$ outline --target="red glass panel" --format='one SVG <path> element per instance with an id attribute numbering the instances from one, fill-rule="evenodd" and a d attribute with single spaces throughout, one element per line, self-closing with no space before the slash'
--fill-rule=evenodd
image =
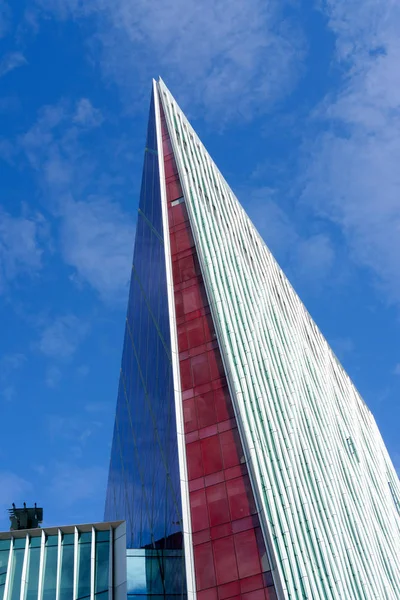
<path id="1" fill-rule="evenodd" d="M 217 422 L 215 407 L 214 396 L 215 392 L 211 391 L 205 394 L 201 394 L 195 398 L 195 403 L 198 419 L 198 424 L 200 428 L 213 424 Z"/>
<path id="2" fill-rule="evenodd" d="M 218 587 L 218 594 L 219 600 L 225 600 L 232 597 L 240 594 L 240 585 L 238 580 L 222 585 Z"/>
<path id="3" fill-rule="evenodd" d="M 195 569 L 197 589 L 200 591 L 216 585 L 216 581 L 212 549 L 212 543 L 206 543 L 194 547 Z"/>
<path id="4" fill-rule="evenodd" d="M 218 600 L 217 588 L 215 587 L 214 587 L 207 590 L 201 591 L 197 593 L 197 596 L 198 600 Z"/>
<path id="5" fill-rule="evenodd" d="M 192 522 L 192 531 L 195 532 L 208 528 L 210 524 L 209 521 L 207 507 L 206 494 L 204 489 L 195 491 L 190 494 L 190 499 Z"/>
<path id="6" fill-rule="evenodd" d="M 198 429 L 197 419 L 196 415 L 194 398 L 190 398 L 192 399 L 186 400 L 183 404 L 183 412 L 184 416 L 185 432 L 188 433 Z"/>
<path id="7" fill-rule="evenodd" d="M 173 222 L 175 226 L 180 224 L 183 223 L 188 220 L 188 216 L 186 207 L 185 203 L 179 203 L 181 204 L 174 205 L 171 209 Z"/>
<path id="8" fill-rule="evenodd" d="M 178 318 L 184 316 L 184 310 L 182 294 L 181 292 L 175 292 L 175 303 L 176 317 Z"/>
<path id="9" fill-rule="evenodd" d="M 215 390 L 214 395 L 215 407 L 218 421 L 225 421 L 233 417 L 234 417 L 234 413 L 232 403 L 229 395 L 229 391 L 227 386 L 225 386 Z"/>
<path id="10" fill-rule="evenodd" d="M 206 438 L 200 441 L 201 446 L 204 469 L 204 474 L 207 475 L 213 473 L 222 469 L 222 461 L 220 445 L 219 439 L 218 435 L 212 437 Z"/>
<path id="11" fill-rule="evenodd" d="M 240 464 L 242 457 L 241 443 L 237 429 L 232 429 L 227 431 L 220 434 L 221 446 L 223 457 L 224 464 L 224 468 L 228 468 Z"/>
<path id="12" fill-rule="evenodd" d="M 190 313 L 198 309 L 202 306 L 202 298 L 198 287 L 199 286 L 195 285 L 185 289 L 182 291 L 184 310 L 184 314 Z"/>
<path id="13" fill-rule="evenodd" d="M 242 593 L 244 593 L 264 588 L 264 581 L 262 575 L 258 574 L 247 578 L 242 578 L 240 581 L 240 588 Z"/>
<path id="14" fill-rule="evenodd" d="M 241 519 L 256 512 L 255 503 L 252 496 L 252 492 L 248 476 L 243 476 L 226 482 L 229 501 L 230 514 L 233 520 Z"/>
<path id="15" fill-rule="evenodd" d="M 213 527 L 230 521 L 228 502 L 225 483 L 222 483 L 206 488 L 206 493 L 210 524 Z"/>
<path id="16" fill-rule="evenodd" d="M 186 448 L 187 465 L 188 469 L 188 475 L 189 479 L 196 479 L 203 476 L 203 462 L 201 448 L 201 442 L 194 442 L 187 445 Z"/>
<path id="17" fill-rule="evenodd" d="M 186 281 L 196 276 L 195 263 L 194 265 L 193 255 L 186 257 L 179 260 L 179 270 L 181 281 Z"/>
<path id="18" fill-rule="evenodd" d="M 176 250 L 179 253 L 188 249 L 192 247 L 194 244 L 193 238 L 191 232 L 188 228 L 184 228 L 174 233 L 175 238 Z"/>
<path id="19" fill-rule="evenodd" d="M 166 179 L 170 178 L 174 178 L 175 177 L 173 176 L 177 174 L 177 169 L 175 161 L 173 157 L 174 156 L 169 156 L 164 162 L 165 175 Z"/>
<path id="20" fill-rule="evenodd" d="M 234 537 L 237 559 L 240 578 L 244 578 L 261 573 L 261 568 L 259 559 L 258 548 L 254 529 L 249 529 L 249 530 L 236 534 Z"/>
<path id="21" fill-rule="evenodd" d="M 182 189 L 179 180 L 175 180 L 168 183 L 167 188 L 167 200 L 170 202 L 182 197 L 183 195 Z"/>
<path id="22" fill-rule="evenodd" d="M 185 360 L 181 360 L 180 364 L 181 386 L 183 390 L 189 389 L 193 387 L 193 383 L 191 365 L 191 358 Z"/>
<path id="23" fill-rule="evenodd" d="M 188 340 L 185 323 L 181 325 L 179 325 L 177 329 L 178 333 L 178 344 L 179 352 L 186 351 L 189 347 Z"/>
<path id="24" fill-rule="evenodd" d="M 186 324 L 186 328 L 189 348 L 192 348 L 205 343 L 205 339 L 203 325 L 203 317 L 201 317 L 190 321 Z"/>
<path id="25" fill-rule="evenodd" d="M 212 542 L 213 546 L 214 560 L 216 577 L 218 585 L 224 584 L 238 579 L 238 575 L 234 545 L 233 538 L 232 536 L 216 540 Z"/>
<path id="26" fill-rule="evenodd" d="M 264 589 L 249 592 L 241 595 L 241 599 L 244 600 L 265 600 Z"/>
<path id="27" fill-rule="evenodd" d="M 208 355 L 209 362 L 211 374 L 211 380 L 217 379 L 224 376 L 224 371 L 221 357 L 219 349 L 214 349 L 209 352 Z"/>
<path id="28" fill-rule="evenodd" d="M 207 356 L 207 354 L 202 354 L 191 358 L 191 363 L 192 371 L 194 386 L 202 385 L 209 381 L 210 375 L 209 366 Z"/>

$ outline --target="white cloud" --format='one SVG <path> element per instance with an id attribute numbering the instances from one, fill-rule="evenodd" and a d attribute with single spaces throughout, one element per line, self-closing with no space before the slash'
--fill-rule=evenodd
<path id="1" fill-rule="evenodd" d="M 11 71 L 19 67 L 26 65 L 27 61 L 24 55 L 20 52 L 12 52 L 7 54 L 6 54 L 0 63 L 0 77 L 2 77 Z"/>
<path id="2" fill-rule="evenodd" d="M 99 167 L 92 154 L 87 151 L 81 137 L 101 123 L 102 117 L 100 112 L 94 108 L 88 99 L 81 99 L 73 110 L 65 103 L 43 108 L 35 125 L 19 140 L 32 167 L 37 170 L 40 182 L 46 193 L 52 213 L 59 219 L 61 238 L 60 245 L 63 258 L 74 270 L 71 280 L 78 284 L 87 283 L 106 301 L 119 301 L 125 294 L 130 275 L 134 234 L 132 218 L 123 211 L 118 203 L 111 200 L 109 195 L 89 193 L 88 188 L 92 189 L 100 178 L 96 173 Z"/>
<path id="3" fill-rule="evenodd" d="M 77 466 L 65 463 L 59 463 L 54 466 L 54 475 L 50 482 L 50 492 L 55 501 L 59 503 L 62 507 L 68 508 L 75 504 L 95 500 L 104 495 L 106 486 L 107 476 L 107 468 L 97 466 L 85 467 Z"/>
<path id="4" fill-rule="evenodd" d="M 96 289 L 105 300 L 114 299 L 121 291 L 126 290 L 129 281 L 134 231 L 132 226 L 119 206 L 106 199 L 88 199 L 84 202 L 65 202 L 63 209 L 63 220 L 61 229 L 63 254 L 66 263 L 75 268 L 79 277 Z"/>
<path id="5" fill-rule="evenodd" d="M 305 175 L 303 198 L 322 216 L 337 224 L 345 236 L 354 261 L 372 271 L 379 288 L 389 302 L 400 303 L 400 203 L 399 199 L 400 179 L 400 47 L 400 6 L 395 2 L 383 4 L 375 0 L 361 2 L 354 0 L 345 4 L 332 0 L 326 4 L 331 27 L 337 38 L 337 58 L 349 67 L 342 88 L 336 96 L 327 98 L 318 112 L 318 118 L 327 119 L 329 125 L 319 137 L 312 149 Z"/>
<path id="6" fill-rule="evenodd" d="M 45 382 L 48 388 L 56 388 L 62 377 L 62 374 L 60 368 L 56 366 L 51 366 L 47 368 L 45 378 Z"/>
<path id="7" fill-rule="evenodd" d="M 94 108 L 89 99 L 85 98 L 81 98 L 77 103 L 75 113 L 73 117 L 73 122 L 88 127 L 95 127 L 101 124 L 103 119 L 102 115 L 100 110 Z"/>
<path id="8" fill-rule="evenodd" d="M 25 215 L 19 217 L 15 217 L 6 212 L 0 207 L 0 293 L 3 291 L 8 283 L 22 274 L 27 275 L 32 275 L 38 272 L 42 266 L 42 257 L 43 251 L 39 244 L 43 237 L 44 218 L 40 215 L 33 216 Z"/>
<path id="9" fill-rule="evenodd" d="M 55 359 L 63 359 L 68 358 L 74 354 L 78 347 L 85 337 L 88 331 L 88 324 L 73 315 L 65 315 L 56 318 L 52 321 L 46 323 L 43 327 L 37 347 L 46 356 Z"/>
<path id="10" fill-rule="evenodd" d="M 400 363 L 397 363 L 393 371 L 393 374 L 396 375 L 400 376 Z"/>
<path id="11" fill-rule="evenodd" d="M 279 1 L 249 0 L 242 2 L 227 0 L 204 0 L 201 4 L 195 0 L 138 0 L 133 3 L 129 0 L 94 0 L 87 2 L 64 0 L 37 0 L 40 5 L 60 18 L 93 18 L 97 29 L 93 41 L 92 59 L 101 61 L 106 76 L 118 81 L 128 92 L 129 103 L 149 90 L 151 76 L 161 74 L 173 90 L 179 89 L 181 98 L 202 108 L 208 116 L 213 115 L 221 119 L 237 116 L 238 110 L 246 114 L 246 118 L 251 118 L 254 112 L 268 110 L 274 102 L 292 90 L 299 78 L 304 51 L 302 37 L 297 29 L 295 17 L 291 23 Z"/>
<path id="12" fill-rule="evenodd" d="M 7 508 L 11 508 L 13 501 L 18 507 L 18 505 L 22 506 L 22 503 L 27 500 L 26 496 L 32 489 L 31 483 L 9 471 L 0 471 L 0 512 L 3 513 Z"/>

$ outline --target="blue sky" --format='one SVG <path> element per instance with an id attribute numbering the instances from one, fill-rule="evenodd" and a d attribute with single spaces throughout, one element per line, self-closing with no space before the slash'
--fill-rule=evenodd
<path id="1" fill-rule="evenodd" d="M 2 430 L 0 445 L 0 529 L 8 528 L 5 510 L 13 501 L 43 504 L 46 525 L 101 520 L 109 458 L 148 109 L 152 77 L 162 76 L 267 242 L 373 412 L 396 467 L 400 470 L 400 343 L 400 77 L 400 5 L 369 0 L 328 1 L 228 0 L 135 0 L 0 0 L 0 323 L 0 403 Z"/>

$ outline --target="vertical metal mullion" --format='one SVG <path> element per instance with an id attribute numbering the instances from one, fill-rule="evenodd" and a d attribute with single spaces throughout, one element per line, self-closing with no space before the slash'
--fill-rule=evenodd
<path id="1" fill-rule="evenodd" d="M 91 553 L 91 563 L 90 568 L 91 566 L 90 577 L 90 600 L 94 600 L 95 596 L 95 563 L 96 541 L 96 534 L 95 529 L 92 525 Z"/>
<path id="2" fill-rule="evenodd" d="M 59 600 L 60 596 L 61 573 L 62 549 L 62 533 L 60 529 L 58 529 L 58 540 L 57 561 L 57 569 L 56 590 L 56 600 Z"/>
<path id="3" fill-rule="evenodd" d="M 113 600 L 114 596 L 114 533 L 115 531 L 110 524 L 109 547 L 109 600 Z"/>
<path id="4" fill-rule="evenodd" d="M 10 548 L 8 564 L 6 577 L 4 595 L 5 600 L 9 600 L 8 599 L 10 595 L 9 593 L 10 589 L 10 581 L 12 568 L 13 552 L 14 539 L 15 538 L 11 537 L 10 542 Z"/>
<path id="5" fill-rule="evenodd" d="M 29 555 L 29 536 L 27 533 L 26 538 L 26 542 L 25 546 L 23 566 L 22 570 L 21 581 L 20 600 L 25 600 L 27 583 L 27 575 Z"/>
<path id="6" fill-rule="evenodd" d="M 74 530 L 74 569 L 73 592 L 73 600 L 77 600 L 78 590 L 78 551 L 79 533 L 77 527 L 75 527 Z"/>
<path id="7" fill-rule="evenodd" d="M 41 600 L 43 593 L 44 574 L 45 562 L 45 553 L 46 549 L 45 544 L 46 540 L 46 536 L 44 531 L 42 531 L 41 535 L 40 558 L 39 570 L 38 593 L 38 600 Z"/>

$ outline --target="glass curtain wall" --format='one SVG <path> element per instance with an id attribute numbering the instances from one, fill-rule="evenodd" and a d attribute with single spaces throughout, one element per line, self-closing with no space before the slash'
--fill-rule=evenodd
<path id="1" fill-rule="evenodd" d="M 55 534 L 48 535 L 43 531 L 37 531 L 33 536 L 30 531 L 22 537 L 14 538 L 7 533 L 8 539 L 0 539 L 0 600 L 86 600 L 94 596 L 98 600 L 109 600 L 109 587 L 113 580 L 111 574 L 114 566 L 110 556 L 111 549 L 110 530 L 93 530 L 80 532 L 77 528 L 73 534 L 53 529 Z M 118 561 L 124 561 L 126 548 L 124 536 L 122 555 L 119 550 Z"/>
<path id="2" fill-rule="evenodd" d="M 125 519 L 127 523 L 127 548 L 182 549 L 182 525 L 177 440 L 173 383 L 165 260 L 154 102 L 153 96 L 151 101 L 133 260 L 120 379 L 105 512 L 105 520 Z"/>

